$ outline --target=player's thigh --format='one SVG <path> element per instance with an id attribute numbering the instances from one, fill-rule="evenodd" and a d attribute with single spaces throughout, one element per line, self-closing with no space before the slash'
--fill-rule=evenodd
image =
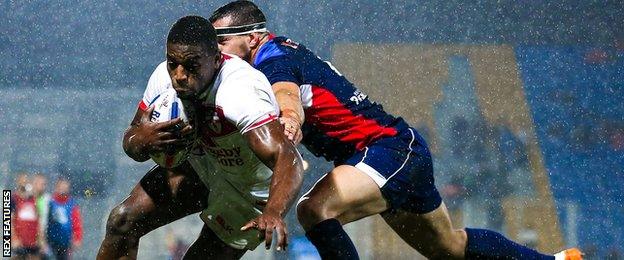
<path id="1" fill-rule="evenodd" d="M 209 190 L 200 179 L 198 175 L 190 165 L 189 163 L 185 163 L 180 166 L 173 169 L 167 169 L 157 166 L 147 174 L 140 182 L 141 186 L 160 209 L 165 209 L 160 206 L 167 206 L 166 209 L 175 209 L 175 211 L 181 210 L 185 213 L 191 212 L 192 213 L 200 211 L 206 206 Z"/>
<path id="2" fill-rule="evenodd" d="M 387 203 L 384 199 L 377 184 L 368 176 L 360 170 L 350 165 L 342 165 L 335 168 L 329 173 L 324 176 L 314 185 L 312 189 L 301 198 L 298 207 L 298 216 L 302 225 L 307 229 L 311 226 L 326 219 L 335 218 L 344 224 L 372 215 L 385 211 L 388 207 Z"/>
<path id="3" fill-rule="evenodd" d="M 206 200 L 208 196 L 208 190 L 199 179 L 196 173 L 186 164 L 182 166 L 174 169 L 167 169 L 157 166 L 151 169 L 140 181 L 134 188 L 126 199 L 117 207 L 113 211 L 111 215 L 114 226 L 124 225 L 128 225 L 128 228 L 135 229 L 141 233 L 146 233 L 156 228 L 174 221 L 183 217 L 200 211 L 206 207 Z"/>
<path id="4" fill-rule="evenodd" d="M 186 163 L 181 168 L 179 167 L 172 171 L 169 171 L 169 190 L 171 191 L 171 195 L 174 202 L 184 214 L 189 214 L 198 212 L 206 208 L 209 191 L 208 187 L 202 182 L 198 175 L 190 165 L 191 164 Z"/>
<path id="5" fill-rule="evenodd" d="M 202 259 L 240 259 L 245 254 L 247 250 L 236 249 L 226 244 L 206 225 L 204 225 L 198 238 L 186 252 L 183 259 L 189 260 Z"/>
<path id="6" fill-rule="evenodd" d="M 348 159 L 346 163 L 354 166 L 364 172 L 377 183 L 384 197 L 392 210 L 403 210 L 415 213 L 428 213 L 438 208 L 441 202 L 441 198 L 435 186 L 434 180 L 432 156 L 424 140 L 415 129 L 409 128 L 392 137 L 382 138 L 365 148 L 364 152 Z"/>
<path id="7" fill-rule="evenodd" d="M 325 207 L 320 207 L 323 211 L 315 211 L 322 216 L 329 215 L 338 215 L 338 219 L 346 223 L 390 209 L 396 210 L 403 209 L 410 212 L 423 213 L 430 212 L 440 205 L 441 199 L 434 184 L 432 160 L 427 145 L 414 129 L 408 128 L 401 131 L 395 136 L 380 139 L 356 153 L 346 160 L 344 164 L 336 168 L 316 185 L 310 193 L 311 206 L 320 203 Z M 309 224 L 303 219 L 304 227 Z"/>
<path id="8" fill-rule="evenodd" d="M 425 256 L 431 259 L 446 259 L 462 257 L 466 246 L 467 237 L 463 230 L 455 230 L 452 225 L 446 206 L 443 202 L 438 208 L 428 213 L 419 214 L 401 210 L 395 210 L 384 212 L 381 215 L 391 228 L 406 242 L 415 249 Z"/>

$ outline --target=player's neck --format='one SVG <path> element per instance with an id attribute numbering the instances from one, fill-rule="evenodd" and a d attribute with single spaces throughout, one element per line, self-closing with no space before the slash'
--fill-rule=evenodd
<path id="1" fill-rule="evenodd" d="M 268 33 L 267 33 L 261 38 L 257 47 L 252 50 L 251 49 L 251 54 L 249 58 L 248 63 L 250 63 L 253 67 L 255 59 L 258 52 L 265 43 L 269 41 L 270 38 Z"/>

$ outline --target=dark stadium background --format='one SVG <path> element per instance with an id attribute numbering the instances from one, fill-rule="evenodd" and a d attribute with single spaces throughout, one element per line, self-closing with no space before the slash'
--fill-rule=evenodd
<path id="1" fill-rule="evenodd" d="M 520 80 L 539 149 L 556 212 L 553 219 L 560 230 L 563 245 L 579 246 L 598 259 L 624 255 L 624 101 L 624 4 L 620 1 L 474 1 L 301 1 L 283 0 L 279 1 L 256 1 L 268 16 L 270 30 L 302 43 L 325 59 L 331 60 L 339 67 L 350 63 L 333 60 L 337 57 L 356 57 L 372 53 L 350 52 L 349 46 L 361 44 L 440 47 L 457 46 L 509 46 L 519 75 L 509 75 Z M 121 137 L 134 112 L 150 73 L 164 58 L 164 40 L 170 25 L 179 17 L 190 14 L 206 16 L 225 1 L 186 1 L 170 3 L 162 1 L 0 1 L 0 144 L 0 183 L 6 188 L 12 188 L 15 172 L 45 172 L 52 180 L 59 175 L 70 176 L 83 212 L 85 224 L 85 244 L 76 259 L 93 259 L 104 232 L 105 220 L 109 210 L 125 196 L 151 164 L 134 163 L 121 150 Z M 450 149 L 480 149 L 478 144 L 495 145 L 500 155 L 481 159 L 495 162 L 490 171 L 452 173 L 451 169 L 462 162 L 435 161 L 441 171 L 437 186 L 463 190 L 448 203 L 466 217 L 464 203 L 485 202 L 488 213 L 463 222 L 485 226 L 504 232 L 511 225 L 501 205 L 508 189 L 521 198 L 537 189 L 529 176 L 515 183 L 509 179 L 500 180 L 500 171 L 515 165 L 503 153 L 520 153 L 520 164 L 527 165 L 528 155 L 514 148 L 514 143 L 526 143 L 518 133 L 500 128 L 496 131 L 479 128 L 467 134 L 479 140 L 461 148 L 451 145 Z M 474 110 L 474 101 L 460 98 L 474 92 L 459 90 L 452 83 L 469 85 L 475 73 L 465 55 L 453 55 L 449 58 L 447 90 L 463 93 L 456 101 Z M 166 253 L 161 233 L 142 240 L 148 250 L 141 253 L 146 258 L 163 258 Z M 305 180 L 305 190 L 331 166 L 305 152 L 304 157 L 313 165 Z M 373 99 L 389 106 L 409 101 L 410 89 L 395 98 Z M 466 116 L 467 122 L 487 123 L 477 111 Z M 294 218 L 290 217 L 294 237 L 302 235 Z M 528 230 L 525 236 L 528 244 L 541 232 Z M 181 227 L 198 230 L 196 219 Z M 439 143 L 450 142 L 454 137 L 441 135 Z M 425 136 L 433 131 L 425 125 L 419 125 Z M 381 246 L 374 238 L 361 238 L 372 240 L 368 245 Z M 392 91 L 392 83 L 377 88 Z M 363 256 L 380 256 L 369 250 Z M 446 113 L 450 105 L 434 113 Z M 461 130 L 462 125 L 454 122 L 454 127 Z"/>

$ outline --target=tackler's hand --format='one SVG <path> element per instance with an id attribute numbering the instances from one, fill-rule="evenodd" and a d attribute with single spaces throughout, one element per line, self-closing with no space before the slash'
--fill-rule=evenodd
<path id="1" fill-rule="evenodd" d="M 302 139 L 301 122 L 295 118 L 286 116 L 283 116 L 279 118 L 280 122 L 284 127 L 284 132 L 288 139 L 297 145 Z"/>
<path id="2" fill-rule="evenodd" d="M 242 231 L 246 231 L 251 229 L 255 229 L 260 232 L 259 236 L 265 239 L 265 248 L 268 250 L 271 246 L 274 232 L 278 233 L 277 234 L 277 251 L 286 250 L 287 244 L 287 230 L 286 225 L 283 220 L 279 214 L 265 211 L 261 215 L 250 221 L 241 228 Z"/>

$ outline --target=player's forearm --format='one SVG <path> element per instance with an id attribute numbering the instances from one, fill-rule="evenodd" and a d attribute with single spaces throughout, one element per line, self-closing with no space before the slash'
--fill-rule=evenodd
<path id="1" fill-rule="evenodd" d="M 297 91 L 293 91 L 289 89 L 284 88 L 282 89 L 275 89 L 274 92 L 277 102 L 280 108 L 281 116 L 289 117 L 295 119 L 301 124 L 305 121 L 305 114 L 302 105 L 300 97 L 300 93 Z"/>
<path id="2" fill-rule="evenodd" d="M 283 217 L 288 211 L 294 202 L 301 188 L 303 176 L 303 168 L 302 159 L 298 151 L 292 146 L 290 147 L 284 147 L 283 151 L 280 151 L 275 161 L 273 169 L 273 176 L 271 182 L 269 193 L 269 197 L 265 211 L 271 211 L 277 213 Z"/>
<path id="3" fill-rule="evenodd" d="M 144 147 L 142 146 L 140 141 L 135 139 L 136 125 L 131 125 L 124 134 L 123 141 L 123 148 L 126 154 L 134 160 L 138 162 L 142 162 L 146 161 L 150 158 L 148 153 L 144 151 Z"/>
<path id="4" fill-rule="evenodd" d="M 273 171 L 271 182 L 269 189 L 269 197 L 264 212 L 269 212 L 278 214 L 284 216 L 294 201 L 300 190 L 302 182 L 303 167 L 302 158 L 292 142 L 288 141 L 283 133 L 283 127 L 275 120 L 245 133 L 244 136 L 254 154 L 268 167 Z"/>

